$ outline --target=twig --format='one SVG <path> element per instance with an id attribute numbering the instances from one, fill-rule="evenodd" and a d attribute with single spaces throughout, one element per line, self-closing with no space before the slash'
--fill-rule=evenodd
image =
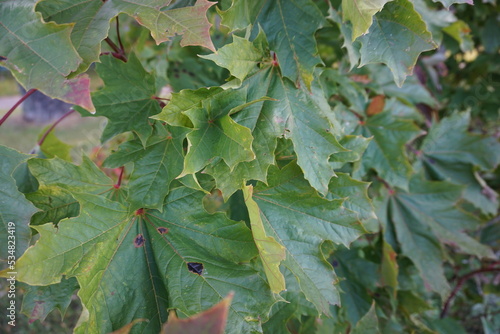
<path id="1" fill-rule="evenodd" d="M 41 146 L 47 137 L 59 123 L 69 115 L 75 111 L 72 107 L 70 110 L 63 115 L 56 121 L 52 124 L 52 125 L 43 135 L 38 142 L 38 145 Z"/>
<path id="2" fill-rule="evenodd" d="M 10 110 L 4 115 L 0 121 L 0 126 L 3 124 L 19 105 L 31 95 L 38 90 L 36 89 L 30 89 L 22 96 Z"/>
<path id="3" fill-rule="evenodd" d="M 481 273 L 490 272 L 500 271 L 500 267 L 493 267 L 489 266 L 491 267 L 486 267 L 475 270 L 471 272 L 460 277 L 455 287 L 447 299 L 443 307 L 442 311 L 440 315 L 440 318 L 444 318 L 446 315 L 448 311 L 451 302 L 458 292 L 462 286 L 467 280 L 476 275 Z"/>

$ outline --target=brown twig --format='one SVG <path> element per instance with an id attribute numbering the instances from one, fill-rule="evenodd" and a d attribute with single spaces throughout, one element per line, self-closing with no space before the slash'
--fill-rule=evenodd
<path id="1" fill-rule="evenodd" d="M 30 89 L 24 94 L 8 112 L 4 115 L 0 121 L 0 126 L 3 124 L 19 105 L 31 95 L 38 90 L 36 89 Z"/>
<path id="2" fill-rule="evenodd" d="M 476 275 L 481 273 L 490 272 L 500 271 L 500 267 L 495 267 L 489 266 L 491 267 L 485 267 L 475 270 L 464 275 L 459 278 L 457 283 L 455 287 L 447 299 L 443 307 L 442 311 L 440 315 L 440 318 L 444 318 L 446 315 L 450 306 L 451 302 L 458 292 L 462 286 L 467 280 Z"/>
<path id="3" fill-rule="evenodd" d="M 72 107 L 70 110 L 63 115 L 57 120 L 53 123 L 51 127 L 45 132 L 38 142 L 38 145 L 41 146 L 45 140 L 46 138 L 60 122 L 64 119 L 69 115 L 75 111 Z"/>

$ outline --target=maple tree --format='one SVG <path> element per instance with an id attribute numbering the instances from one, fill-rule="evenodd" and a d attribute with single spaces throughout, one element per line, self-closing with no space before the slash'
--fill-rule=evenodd
<path id="1" fill-rule="evenodd" d="M 0 239 L 7 240 L 10 222 L 16 223 L 16 280 L 26 287 L 22 311 L 31 321 L 42 320 L 54 309 L 66 309 L 75 290 L 84 309 L 74 333 L 148 333 L 196 331 L 238 333 L 386 333 L 415 331 L 425 333 L 465 332 L 458 308 L 481 305 L 483 312 L 478 317 L 486 331 L 498 328 L 498 290 L 492 278 L 500 270 L 498 208 L 500 150 L 498 123 L 499 38 L 494 31 L 500 27 L 495 1 L 443 0 L 232 0 L 212 1 L 119 0 L 0 0 L 0 62 L 30 94 L 36 90 L 72 104 L 82 116 L 108 118 L 101 138 L 105 161 L 94 161 L 85 155 L 77 165 L 68 146 L 55 137 L 54 126 L 43 131 L 31 155 L 0 145 Z M 91 93 L 89 74 L 94 65 L 103 87 Z M 8 249 L 1 247 L 2 276 L 7 276 Z M 463 294 L 461 287 L 474 275 L 484 275 Z"/>

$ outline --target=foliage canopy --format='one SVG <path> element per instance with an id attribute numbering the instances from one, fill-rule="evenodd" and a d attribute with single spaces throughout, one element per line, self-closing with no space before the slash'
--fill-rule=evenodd
<path id="1" fill-rule="evenodd" d="M 494 285 L 492 273 L 499 271 L 498 189 L 500 185 L 499 100 L 499 13 L 496 1 L 444 0 L 230 0 L 212 1 L 119 0 L 0 0 L 0 61 L 26 90 L 34 89 L 70 103 L 85 117 L 103 116 L 108 120 L 101 137 L 103 158 L 73 157 L 52 132 L 28 155 L 0 145 L 0 238 L 7 241 L 10 221 L 16 224 L 17 281 L 27 284 L 23 312 L 32 320 L 42 319 L 55 308 L 64 309 L 76 288 L 84 310 L 74 333 L 109 333 L 122 328 L 125 333 L 158 333 L 162 331 L 187 333 L 183 326 L 207 329 L 207 333 L 226 333 L 401 333 L 460 333 L 480 324 L 486 332 L 500 329 L 498 286 Z M 91 93 L 88 73 L 96 71 L 103 86 Z M 1 248 L 2 276 L 8 276 L 8 250 Z M 465 316 L 459 312 L 473 307 L 482 311 Z M 483 279 L 474 283 L 467 280 L 477 274 Z M 46 306 L 37 310 L 36 297 Z"/>

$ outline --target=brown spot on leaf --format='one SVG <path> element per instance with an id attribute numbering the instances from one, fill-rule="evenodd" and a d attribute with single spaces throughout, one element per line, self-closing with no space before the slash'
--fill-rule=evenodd
<path id="1" fill-rule="evenodd" d="M 369 116 L 377 115 L 383 111 L 385 104 L 385 96 L 383 95 L 376 95 L 371 101 L 365 113 Z"/>
<path id="2" fill-rule="evenodd" d="M 168 233 L 169 231 L 169 229 L 164 227 L 158 227 L 157 230 L 159 233 L 163 235 L 164 234 Z"/>
<path id="3" fill-rule="evenodd" d="M 30 324 L 38 320 L 43 316 L 44 310 L 44 301 L 35 301 L 35 305 L 29 319 L 29 324 Z"/>
<path id="4" fill-rule="evenodd" d="M 353 81 L 364 84 L 367 84 L 371 82 L 371 79 L 366 75 L 353 75 L 349 77 L 353 80 Z"/>
<path id="5" fill-rule="evenodd" d="M 196 274 L 201 276 L 203 271 L 203 264 L 201 263 L 192 262 L 188 262 L 187 265 L 189 271 Z"/>
<path id="6" fill-rule="evenodd" d="M 143 235 L 141 234 L 139 234 L 135 237 L 134 242 L 134 246 L 137 248 L 142 247 L 144 245 L 145 241 L 145 239 Z"/>

